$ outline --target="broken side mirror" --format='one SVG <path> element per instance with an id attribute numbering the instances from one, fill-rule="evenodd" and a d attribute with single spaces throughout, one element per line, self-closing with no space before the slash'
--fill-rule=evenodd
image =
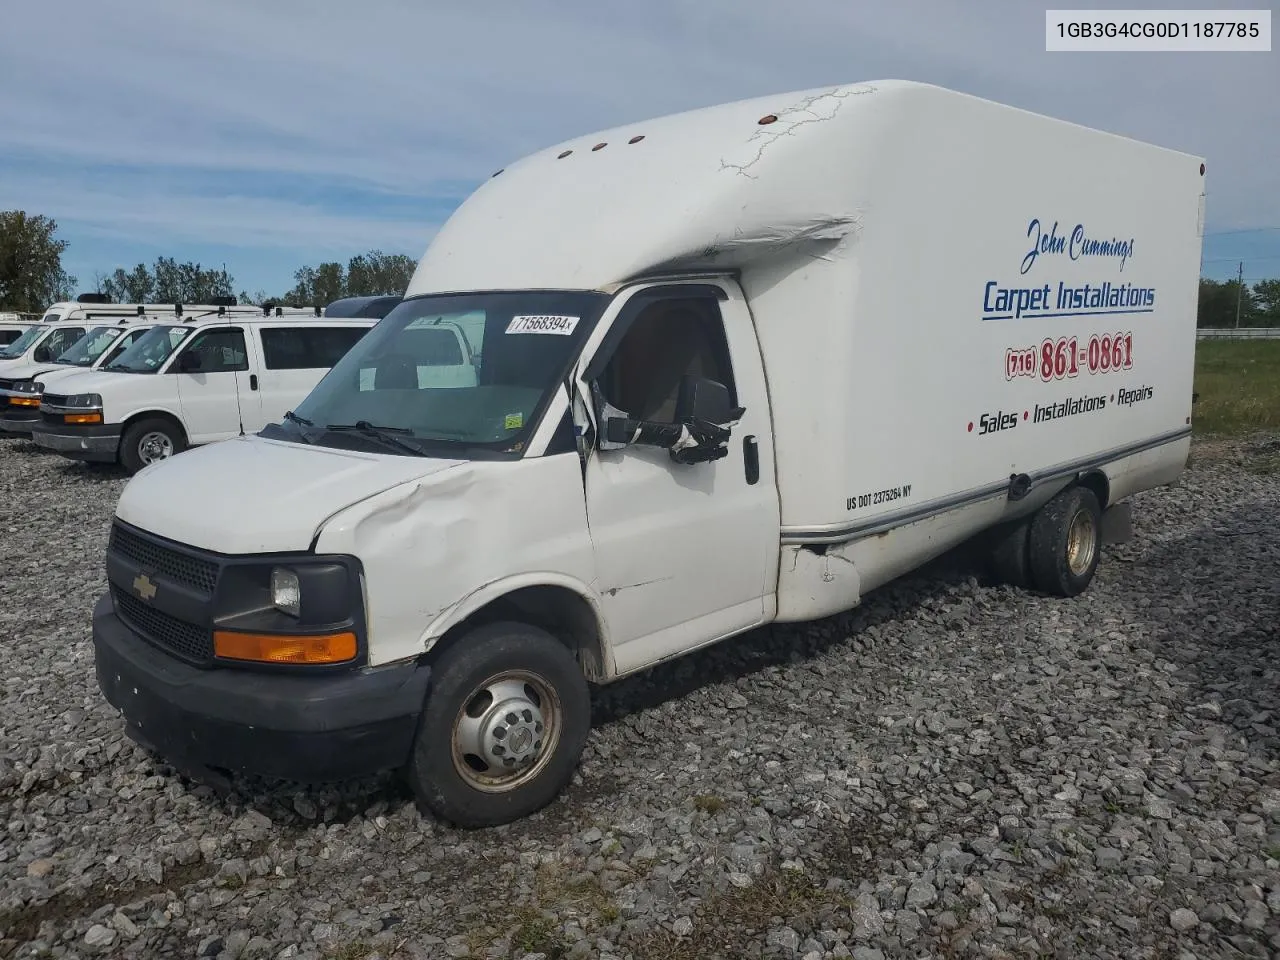
<path id="1" fill-rule="evenodd" d="M 737 421 L 745 410 L 733 407 L 728 388 L 723 384 L 713 380 L 692 375 L 686 375 L 681 382 L 677 398 L 675 419 L 677 423 L 688 424 L 699 422 L 721 426 Z"/>

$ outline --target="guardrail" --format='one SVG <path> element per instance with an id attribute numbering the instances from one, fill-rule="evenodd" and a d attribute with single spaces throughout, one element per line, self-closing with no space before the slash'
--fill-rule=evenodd
<path id="1" fill-rule="evenodd" d="M 1280 339 L 1280 328 L 1197 328 L 1197 339 Z"/>

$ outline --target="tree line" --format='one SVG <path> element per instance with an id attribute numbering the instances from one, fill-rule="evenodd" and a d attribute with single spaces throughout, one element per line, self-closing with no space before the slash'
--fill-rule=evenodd
<path id="1" fill-rule="evenodd" d="M 80 288 L 78 278 L 67 273 L 61 262 L 69 243 L 55 237 L 57 225 L 53 219 L 19 210 L 0 211 L 0 311 L 39 314 L 52 302 L 73 300 L 77 292 L 99 292 L 120 303 L 208 303 L 215 297 L 235 296 L 242 305 L 270 303 L 295 306 L 323 306 L 342 297 L 403 294 L 418 261 L 410 256 L 373 250 L 350 258 L 345 264 L 335 261 L 301 267 L 293 273 L 294 286 L 285 291 L 237 291 L 234 279 L 225 267 L 209 267 L 194 261 L 179 262 L 175 257 L 157 257 L 151 265 L 139 263 L 131 269 L 115 268 L 111 273 L 96 273 L 91 286 Z"/>
<path id="2" fill-rule="evenodd" d="M 286 291 L 235 292 L 234 278 L 222 267 L 206 267 L 197 262 L 179 262 L 173 257 L 158 257 L 151 266 L 141 263 L 128 270 L 116 268 L 110 274 L 98 273 L 94 280 L 95 290 L 123 303 L 207 303 L 214 297 L 236 295 L 240 303 L 312 306 L 351 296 L 404 294 L 417 260 L 407 255 L 374 250 L 350 258 L 346 264 L 336 261 L 298 268 L 293 275 L 294 285 Z M 68 241 L 55 238 L 57 223 L 48 217 L 12 210 L 0 212 L 0 311 L 41 314 L 50 303 L 74 298 L 78 280 L 64 271 L 62 261 Z M 1238 326 L 1280 327 L 1280 279 L 1262 280 L 1252 284 L 1200 279 L 1197 326 L 1227 328 Z"/>
<path id="3" fill-rule="evenodd" d="M 1205 328 L 1256 327 L 1280 327 L 1280 279 L 1260 280 L 1252 285 L 1234 280 L 1220 281 L 1200 279 L 1197 326 Z"/>

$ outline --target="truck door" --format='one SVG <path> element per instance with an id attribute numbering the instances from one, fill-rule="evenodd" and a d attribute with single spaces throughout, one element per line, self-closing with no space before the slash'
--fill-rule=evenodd
<path id="1" fill-rule="evenodd" d="M 746 409 L 730 438 L 728 456 L 708 463 L 681 464 L 672 460 L 668 449 L 637 444 L 618 449 L 589 450 L 584 479 L 588 520 L 595 553 L 599 589 L 619 671 L 632 670 L 757 624 L 772 616 L 779 551 L 779 506 L 774 482 L 772 429 L 762 364 L 747 305 L 736 287 L 703 282 L 642 288 L 622 308 L 580 370 L 578 387 L 589 396 L 593 382 L 608 403 L 636 419 L 672 424 L 681 376 L 692 373 L 725 384 L 735 405 Z"/>
<path id="2" fill-rule="evenodd" d="M 184 425 L 191 443 L 205 443 L 234 437 L 240 433 L 241 423 L 240 403 L 248 393 L 248 359 L 244 331 L 239 327 L 213 327 L 197 333 L 183 348 L 170 367 L 170 374 L 176 378 Z"/>

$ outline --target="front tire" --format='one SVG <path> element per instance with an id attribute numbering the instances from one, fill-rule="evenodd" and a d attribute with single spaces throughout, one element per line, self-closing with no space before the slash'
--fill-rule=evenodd
<path id="1" fill-rule="evenodd" d="M 1101 509 L 1097 496 L 1086 487 L 1074 486 L 1062 492 L 1039 510 L 1031 524 L 1029 543 L 1029 556 L 1034 583 L 1037 589 L 1050 595 L 1069 598 L 1082 593 L 1092 581 L 1100 559 L 1101 549 Z"/>
<path id="2" fill-rule="evenodd" d="M 572 779 L 590 730 L 590 693 L 582 671 L 569 649 L 546 631 L 516 623 L 499 623 L 482 626 L 459 640 L 433 666 L 433 676 L 406 774 L 420 803 L 436 816 L 464 828 L 488 827 L 515 821 L 548 805 Z"/>
<path id="3" fill-rule="evenodd" d="M 185 449 L 185 439 L 180 429 L 170 421 L 156 416 L 134 422 L 125 430 L 121 440 L 119 459 L 126 471 L 132 475 L 151 463 L 176 455 Z"/>

